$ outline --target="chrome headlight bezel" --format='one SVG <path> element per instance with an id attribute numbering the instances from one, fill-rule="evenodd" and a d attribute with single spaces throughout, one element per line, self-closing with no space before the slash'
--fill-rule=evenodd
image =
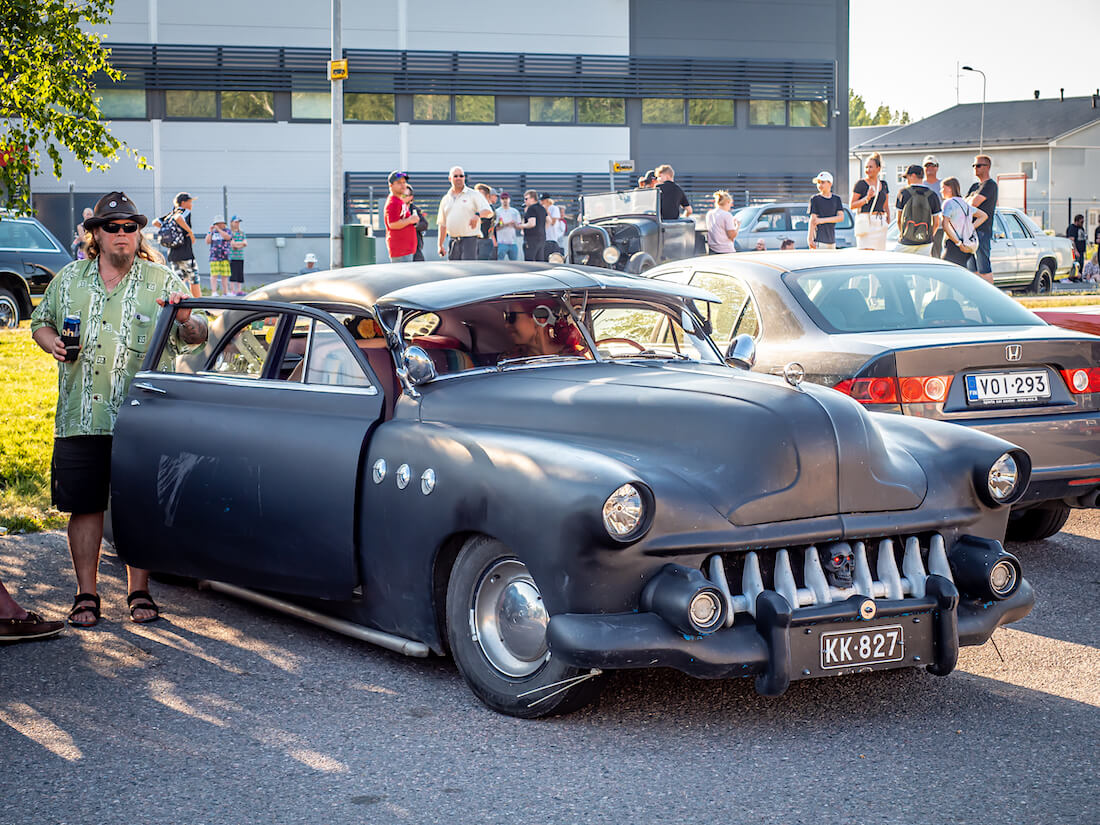
<path id="1" fill-rule="evenodd" d="M 635 481 L 622 484 L 609 494 L 601 507 L 600 520 L 604 531 L 609 538 L 620 543 L 627 543 L 635 541 L 647 532 L 652 522 L 654 506 L 652 493 L 646 485 Z"/>

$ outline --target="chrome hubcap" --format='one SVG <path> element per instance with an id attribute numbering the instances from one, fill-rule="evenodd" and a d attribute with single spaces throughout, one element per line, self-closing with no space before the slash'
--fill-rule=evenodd
<path id="1" fill-rule="evenodd" d="M 17 323 L 17 316 L 18 318 L 17 308 L 13 302 L 6 297 L 0 297 L 0 327 L 15 327 Z"/>
<path id="2" fill-rule="evenodd" d="M 539 591 L 524 564 L 513 558 L 495 562 L 483 575 L 475 590 L 472 614 L 473 630 L 477 641 L 490 664 L 499 671 L 511 677 L 524 677 L 533 673 L 550 657 L 546 642 L 546 630 L 549 618 Z"/>

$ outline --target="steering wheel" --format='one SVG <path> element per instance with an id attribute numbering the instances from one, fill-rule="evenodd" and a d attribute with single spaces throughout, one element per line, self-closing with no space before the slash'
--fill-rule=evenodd
<path id="1" fill-rule="evenodd" d="M 607 338 L 596 340 L 597 347 L 606 343 L 619 343 L 628 345 L 634 347 L 640 352 L 645 352 L 648 348 L 631 339 L 620 337 L 609 337 Z"/>

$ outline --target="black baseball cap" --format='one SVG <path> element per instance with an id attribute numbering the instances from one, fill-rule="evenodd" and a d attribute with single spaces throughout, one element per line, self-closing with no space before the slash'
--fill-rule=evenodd
<path id="1" fill-rule="evenodd" d="M 924 173 L 924 170 L 922 166 L 914 164 L 908 166 L 906 174 L 909 175 L 917 175 L 923 177 Z"/>
<path id="2" fill-rule="evenodd" d="M 409 180 L 409 176 L 407 172 L 399 171 L 394 171 L 389 174 L 388 179 L 388 184 L 392 184 L 396 181 L 403 178 L 407 181 Z"/>
<path id="3" fill-rule="evenodd" d="M 549 193 L 545 192 L 542 192 L 539 196 L 539 200 L 547 200 L 552 199 L 552 197 Z"/>
<path id="4" fill-rule="evenodd" d="M 654 170 L 650 169 L 639 179 L 646 182 L 657 181 L 657 176 Z"/>

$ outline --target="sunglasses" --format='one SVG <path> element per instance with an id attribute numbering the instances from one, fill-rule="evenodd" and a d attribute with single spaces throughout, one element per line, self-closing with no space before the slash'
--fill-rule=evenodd
<path id="1" fill-rule="evenodd" d="M 137 223 L 130 222 L 122 224 L 114 223 L 103 224 L 102 229 L 109 234 L 115 234 L 121 231 L 127 234 L 132 234 L 138 231 L 139 227 Z"/>
<path id="2" fill-rule="evenodd" d="M 519 316 L 523 316 L 530 315 L 539 326 L 545 326 L 550 320 L 553 314 L 551 309 L 545 305 L 536 306 L 532 312 L 518 311 L 503 311 L 503 317 L 505 324 L 514 325 Z"/>
<path id="3" fill-rule="evenodd" d="M 450 176 L 452 177 L 450 178 L 463 178 L 467 177 L 463 174 L 455 174 Z"/>
<path id="4" fill-rule="evenodd" d="M 986 163 L 973 163 L 971 167 L 976 168 L 987 166 L 990 164 Z"/>

